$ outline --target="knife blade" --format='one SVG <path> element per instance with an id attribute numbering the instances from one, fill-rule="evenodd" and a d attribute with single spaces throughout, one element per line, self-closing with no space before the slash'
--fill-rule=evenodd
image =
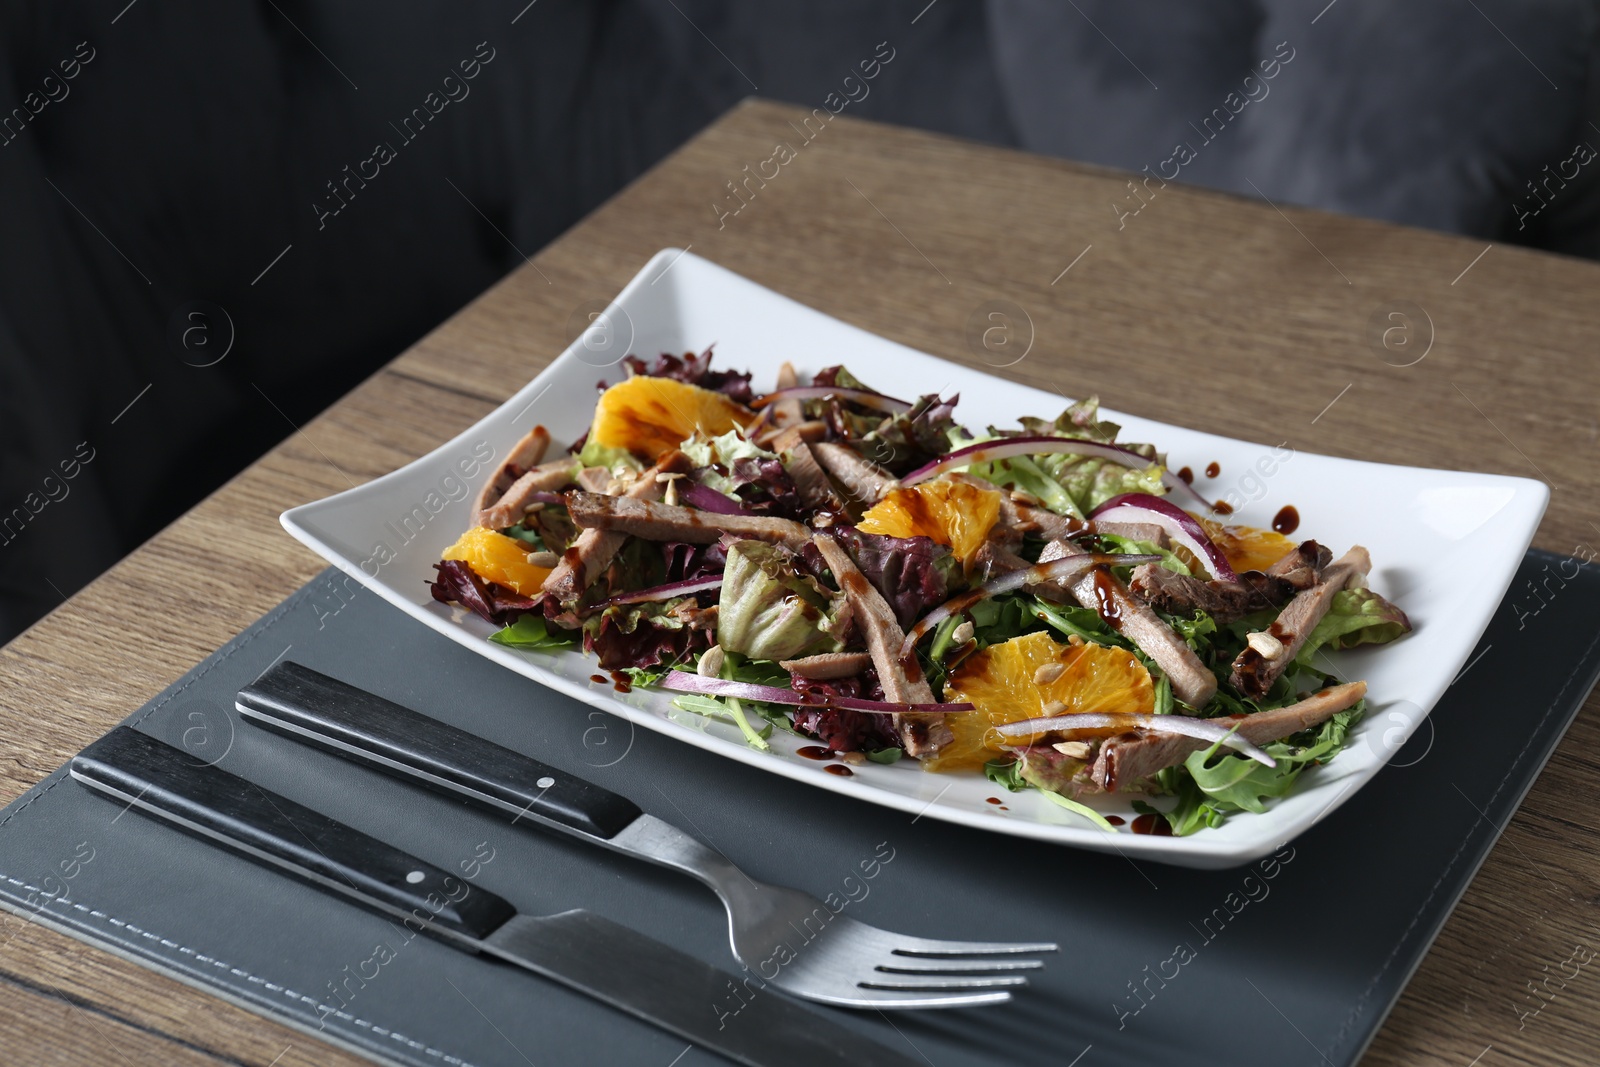
<path id="1" fill-rule="evenodd" d="M 463 951 L 497 958 L 567 986 L 738 1063 L 758 1067 L 870 1064 L 910 1067 L 916 1062 L 776 993 L 762 990 L 746 1001 L 736 1014 L 717 1010 L 731 988 L 748 989 L 732 975 L 600 915 L 579 909 L 548 916 L 521 915 L 508 901 L 367 834 L 216 767 L 197 763 L 186 753 L 125 725 L 88 746 L 70 762 L 70 776 L 93 791 L 302 881 L 389 916 Z"/>

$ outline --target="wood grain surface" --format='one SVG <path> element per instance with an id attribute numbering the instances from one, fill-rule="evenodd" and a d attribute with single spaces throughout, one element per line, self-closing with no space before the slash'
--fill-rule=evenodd
<path id="1" fill-rule="evenodd" d="M 938 356 L 1075 397 L 1098 392 L 1113 407 L 1203 430 L 1340 456 L 1544 478 L 1554 493 L 1535 544 L 1565 554 L 1600 548 L 1597 442 L 1600 438 L 1600 265 L 1153 182 L 1134 193 L 1125 175 L 838 117 L 802 133 L 803 110 L 753 101 L 734 110 L 307 426 L 290 427 L 277 448 L 0 652 L 0 780 L 10 801 L 318 572 L 323 563 L 280 531 L 279 511 L 387 473 L 461 431 L 527 381 L 566 346 L 569 316 L 588 301 L 609 299 L 661 247 L 684 247 L 837 317 Z M 1576 945 L 1600 949 L 1599 716 L 1592 697 L 1381 1031 L 1366 1064 L 1591 1065 L 1600 1060 L 1600 966 L 1561 975 Z M 7 916 L 0 971 L 0 1061 L 22 1064 L 357 1064 L 361 1059 L 51 931 Z M 970 325 L 1004 302 L 1014 331 L 983 344 Z M 773 178 L 751 178 L 782 142 L 795 151 Z M 1373 872 L 1371 896 L 1352 908 L 1383 907 L 1382 872 Z M 106 427 L 105 448 L 133 426 Z"/>

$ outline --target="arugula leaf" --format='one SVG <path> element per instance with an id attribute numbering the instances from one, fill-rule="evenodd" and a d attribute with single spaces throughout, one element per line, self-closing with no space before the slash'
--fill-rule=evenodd
<path id="1" fill-rule="evenodd" d="M 1010 757 L 1002 757 L 985 763 L 984 770 L 985 777 L 1012 792 L 1020 791 L 1028 787 L 1028 783 L 1021 777 L 1021 763 Z"/>
<path id="2" fill-rule="evenodd" d="M 888 765 L 898 762 L 904 755 L 904 750 L 891 747 L 865 753 L 867 760 L 875 763 Z"/>
<path id="3" fill-rule="evenodd" d="M 1287 794 L 1305 768 L 1332 760 L 1347 744 L 1350 731 L 1366 711 L 1364 700 L 1318 727 L 1262 747 L 1278 764 L 1272 769 L 1240 755 L 1221 752 L 1220 745 L 1190 755 L 1184 764 L 1163 769 L 1155 777 L 1162 791 L 1176 797 L 1178 803 L 1170 810 L 1162 813 L 1175 835 L 1182 836 L 1220 825 L 1233 811 L 1265 812 L 1266 800 Z M 1157 812 L 1154 808 L 1137 800 L 1134 805 L 1140 812 Z"/>
<path id="4" fill-rule="evenodd" d="M 566 649 L 576 644 L 581 637 L 581 631 L 549 626 L 543 617 L 532 613 L 520 616 L 516 622 L 490 635 L 490 640 L 505 646 L 520 649 Z"/>

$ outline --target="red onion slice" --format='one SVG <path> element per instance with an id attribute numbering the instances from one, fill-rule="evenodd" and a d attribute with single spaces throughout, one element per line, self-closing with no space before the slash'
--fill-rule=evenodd
<path id="1" fill-rule="evenodd" d="M 682 580 L 654 587 L 629 592 L 612 597 L 605 601 L 605 605 L 619 605 L 667 600 L 675 597 L 688 595 L 720 587 L 723 583 L 723 576 L 720 574 L 712 576 Z"/>
<path id="2" fill-rule="evenodd" d="M 1102 565 L 1127 566 L 1162 561 L 1159 555 L 1111 554 L 1097 554 L 1083 553 L 1017 570 L 989 581 L 942 604 L 916 623 L 906 635 L 899 653 L 902 662 L 909 657 L 921 637 L 953 615 L 963 612 L 982 599 L 1016 590 L 1026 585 L 1072 579 L 1094 567 Z"/>
<path id="3" fill-rule="evenodd" d="M 1132 493 L 1117 496 L 1094 510 L 1089 517 L 1093 519 L 1114 518 L 1118 521 L 1129 521 L 1155 524 L 1163 528 L 1174 542 L 1182 545 L 1209 569 L 1213 578 L 1232 581 L 1238 578 L 1224 554 L 1211 540 L 1193 517 L 1167 500 L 1147 494 Z"/>
<path id="4" fill-rule="evenodd" d="M 1098 457 L 1130 468 L 1141 468 L 1153 465 L 1153 461 L 1129 449 L 1081 439 L 1044 436 L 1003 437 L 957 449 L 901 478 L 901 485 L 911 486 L 960 467 L 1014 457 L 1041 454 L 1073 454 Z M 1210 512 L 1214 507 L 1172 471 L 1163 469 L 1162 481 L 1169 491 Z"/>
<path id="5" fill-rule="evenodd" d="M 830 386 L 801 386 L 782 389 L 756 398 L 749 403 L 749 407 L 760 409 L 778 401 L 792 399 L 798 400 L 809 399 L 836 398 L 876 410 L 892 413 L 899 413 L 909 410 L 912 404 L 874 391 Z"/>
<path id="6" fill-rule="evenodd" d="M 874 713 L 953 713 L 973 710 L 974 705 L 967 703 L 938 703 L 910 704 L 841 697 L 820 698 L 801 694 L 790 689 L 713 678 L 672 670 L 658 684 L 662 687 L 671 690 L 798 706 L 827 707 Z"/>
<path id="7" fill-rule="evenodd" d="M 1017 737 L 1057 730 L 1138 727 L 1152 732 L 1186 736 L 1223 745 L 1269 767 L 1276 767 L 1275 760 L 1259 747 L 1233 732 L 1239 722 L 1231 719 L 1232 727 L 1224 727 L 1220 722 L 1176 715 L 1114 714 L 1086 713 L 1028 719 L 996 727 L 996 731 L 1004 737 Z"/>
<path id="8" fill-rule="evenodd" d="M 677 495 L 679 500 L 701 510 L 723 514 L 743 514 L 747 511 L 740 503 L 721 492 L 699 483 L 691 483 L 678 490 Z"/>

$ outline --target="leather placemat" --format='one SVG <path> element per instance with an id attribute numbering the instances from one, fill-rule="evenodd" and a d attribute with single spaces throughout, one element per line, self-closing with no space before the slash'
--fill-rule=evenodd
<path id="1" fill-rule="evenodd" d="M 126 720 L 143 730 L 448 868 L 478 861 L 476 882 L 534 914 L 584 906 L 732 970 L 720 905 L 689 879 L 570 840 L 519 829 L 239 722 L 233 694 L 284 655 L 598 782 L 715 845 L 756 877 L 850 899 L 848 915 L 907 933 L 973 939 L 1055 939 L 1064 947 L 1030 989 L 1008 1006 L 951 1012 L 831 1014 L 939 1067 L 976 1064 L 1345 1065 L 1356 1061 L 1595 682 L 1600 655 L 1592 604 L 1600 593 L 1600 568 L 1531 551 L 1466 671 L 1391 764 L 1333 815 L 1266 861 L 1223 872 L 1182 871 L 919 819 L 793 782 L 638 729 L 487 662 L 327 571 Z M 687 1067 L 724 1061 L 535 976 L 463 954 L 89 794 L 59 770 L 0 813 L 0 904 L 375 1058 L 427 1067 L 620 1064 Z M 1559 590 L 1534 601 L 1524 591 L 1555 573 Z M 733 992 L 707 1013 L 736 1012 Z M 1507 709 L 1516 709 L 1518 729 L 1502 728 Z"/>

